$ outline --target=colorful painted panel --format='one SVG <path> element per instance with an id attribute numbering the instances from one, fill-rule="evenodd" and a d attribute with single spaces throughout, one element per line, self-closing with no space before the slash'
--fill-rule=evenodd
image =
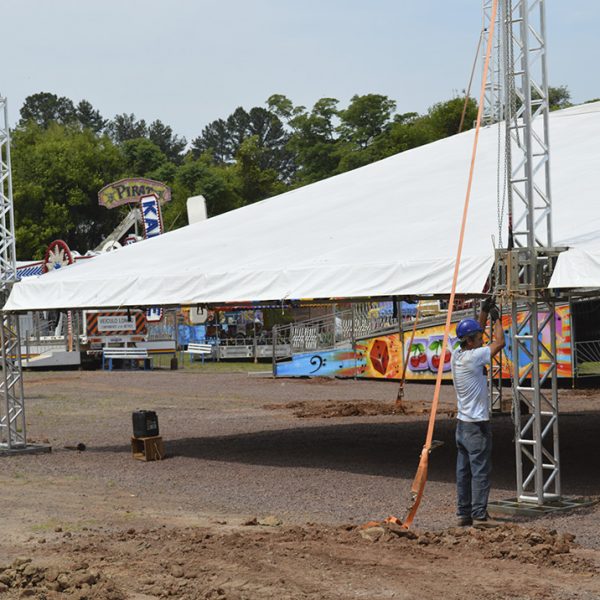
<path id="1" fill-rule="evenodd" d="M 557 306 L 555 315 L 556 323 L 556 337 L 558 377 L 573 377 L 572 363 L 571 320 L 569 305 Z M 503 377 L 510 377 L 513 369 L 513 356 L 510 337 L 507 335 L 507 345 L 504 352 L 502 367 Z M 530 362 L 525 352 L 521 352 L 519 359 L 519 370 L 521 374 L 526 370 Z M 549 324 L 542 330 L 541 339 L 544 345 L 550 348 L 550 326 Z M 546 372 L 550 365 L 543 354 L 540 357 L 540 368 L 542 373 Z M 506 332 L 510 329 L 511 321 L 510 317 L 505 316 L 502 321 Z M 537 318 L 540 325 L 547 319 L 547 313 L 540 313 Z M 519 324 L 525 320 L 526 315 L 524 312 L 518 314 Z M 527 324 L 522 332 L 525 336 L 531 331 Z"/>
<path id="2" fill-rule="evenodd" d="M 401 348 L 399 333 L 358 341 L 354 352 L 351 347 L 323 352 L 307 353 L 294 356 L 290 362 L 277 363 L 277 376 L 326 376 L 400 379 L 402 375 L 404 353 Z M 442 357 L 443 325 L 417 330 L 409 352 L 407 370 L 407 380 L 435 380 L 439 364 L 443 363 L 443 379 L 451 379 L 451 352 L 448 348 Z M 558 376 L 569 378 L 573 376 L 572 370 L 571 317 L 568 304 L 556 308 L 556 332 L 557 342 Z M 504 378 L 510 378 L 512 371 L 512 351 L 510 341 L 511 316 L 504 316 L 503 321 L 507 342 L 502 363 L 502 373 Z M 549 323 L 543 330 L 541 335 L 544 344 L 550 345 L 550 328 Z M 526 353 L 522 353 L 519 359 L 521 374 L 528 365 Z M 455 349 L 458 344 L 457 337 L 450 336 L 450 349 Z M 549 365 L 542 357 L 541 364 L 542 373 L 546 372 Z M 539 319 L 541 325 L 545 319 L 546 314 L 540 312 Z M 526 319 L 525 313 L 519 313 L 520 323 Z M 409 344 L 410 332 L 405 334 L 405 344 Z M 527 326 L 523 332 L 527 334 Z"/>
<path id="3" fill-rule="evenodd" d="M 416 331 L 415 337 L 411 346 L 408 361 L 406 376 L 408 380 L 435 379 L 439 364 L 443 363 L 444 378 L 450 379 L 450 365 L 451 353 L 448 348 L 442 357 L 443 326 L 439 326 Z M 366 366 L 360 376 L 372 378 L 398 379 L 402 378 L 403 362 L 403 354 L 399 333 L 357 342 L 356 349 L 358 360 Z M 453 349 L 457 344 L 457 339 L 453 336 L 449 342 Z M 409 345 L 410 337 L 409 333 L 405 338 L 405 344 Z"/>
<path id="4" fill-rule="evenodd" d="M 363 376 L 365 365 L 364 360 L 354 353 L 350 347 L 346 349 L 339 349 L 322 352 L 306 353 L 295 355 L 291 361 L 278 363 L 276 375 L 284 377 L 311 376 L 329 376 L 346 377 Z"/>

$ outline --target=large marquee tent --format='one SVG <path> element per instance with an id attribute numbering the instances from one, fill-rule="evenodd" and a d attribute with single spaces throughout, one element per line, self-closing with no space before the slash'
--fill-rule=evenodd
<path id="1" fill-rule="evenodd" d="M 369 165 L 218 216 L 57 271 L 24 280 L 14 286 L 4 309 L 11 311 L 49 309 L 187 305 L 210 303 L 336 298 L 343 299 L 390 296 L 448 294 L 450 290 L 461 214 L 465 195 L 474 130 L 390 157 Z M 550 287 L 600 287 L 600 101 L 551 113 L 550 130 L 554 244 L 574 248 L 561 255 Z M 503 150 L 498 125 L 484 128 L 481 133 L 468 223 L 457 291 L 461 294 L 481 294 L 494 261 L 494 245 L 499 243 L 499 208 L 504 196 L 497 183 L 502 180 Z M 506 220 L 504 216 L 502 237 L 506 244 Z"/>

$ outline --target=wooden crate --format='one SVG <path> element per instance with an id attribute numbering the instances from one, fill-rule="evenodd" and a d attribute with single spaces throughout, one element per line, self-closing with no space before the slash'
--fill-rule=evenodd
<path id="1" fill-rule="evenodd" d="M 162 439 L 162 436 L 153 436 L 149 437 L 131 437 L 131 443 L 133 458 L 138 460 L 147 461 L 162 460 L 164 457 L 164 447 Z"/>

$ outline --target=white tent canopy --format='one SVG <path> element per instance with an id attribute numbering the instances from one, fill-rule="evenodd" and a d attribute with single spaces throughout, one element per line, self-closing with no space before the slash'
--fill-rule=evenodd
<path id="1" fill-rule="evenodd" d="M 551 288 L 567 288 L 571 289 L 584 288 L 600 288 L 600 243 L 590 244 L 587 243 L 580 246 L 576 246 L 560 255 L 553 273 L 549 286 Z M 597 235 L 600 237 L 600 230 Z"/>
<path id="2" fill-rule="evenodd" d="M 469 131 L 331 178 L 66 268 L 16 283 L 4 309 L 14 311 L 61 308 L 95 308 L 129 306 L 177 305 L 315 298 L 355 298 L 373 296 L 449 294 L 474 132 Z M 554 245 L 576 238 L 600 245 L 600 171 L 599 167 L 600 102 L 552 113 L 550 120 Z M 493 263 L 493 235 L 498 243 L 497 177 L 499 162 L 498 126 L 482 129 L 458 288 L 459 294 L 481 294 Z M 558 263 L 559 280 L 552 286 L 571 287 L 570 268 Z M 587 262 L 596 266 L 596 285 L 600 285 L 600 252 Z"/>

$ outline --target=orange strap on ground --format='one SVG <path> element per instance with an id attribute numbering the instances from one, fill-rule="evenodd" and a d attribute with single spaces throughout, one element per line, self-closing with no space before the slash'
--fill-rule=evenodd
<path id="1" fill-rule="evenodd" d="M 465 233 L 473 179 L 484 101 L 485 89 L 493 41 L 497 10 L 499 0 L 494 0 L 493 3 L 485 59 L 475 132 L 467 189 L 463 212 L 455 265 L 442 346 L 441 356 L 445 356 L 449 335 L 460 264 Z M 440 362 L 437 373 L 436 382 L 425 443 L 421 454 L 418 469 L 411 490 L 414 496 L 413 503 L 406 518 L 402 524 L 406 529 L 411 526 L 421 501 L 427 479 L 428 459 L 432 444 L 435 421 L 439 400 L 443 370 L 443 361 Z M 388 521 L 399 522 L 397 518 L 391 517 Z"/>

